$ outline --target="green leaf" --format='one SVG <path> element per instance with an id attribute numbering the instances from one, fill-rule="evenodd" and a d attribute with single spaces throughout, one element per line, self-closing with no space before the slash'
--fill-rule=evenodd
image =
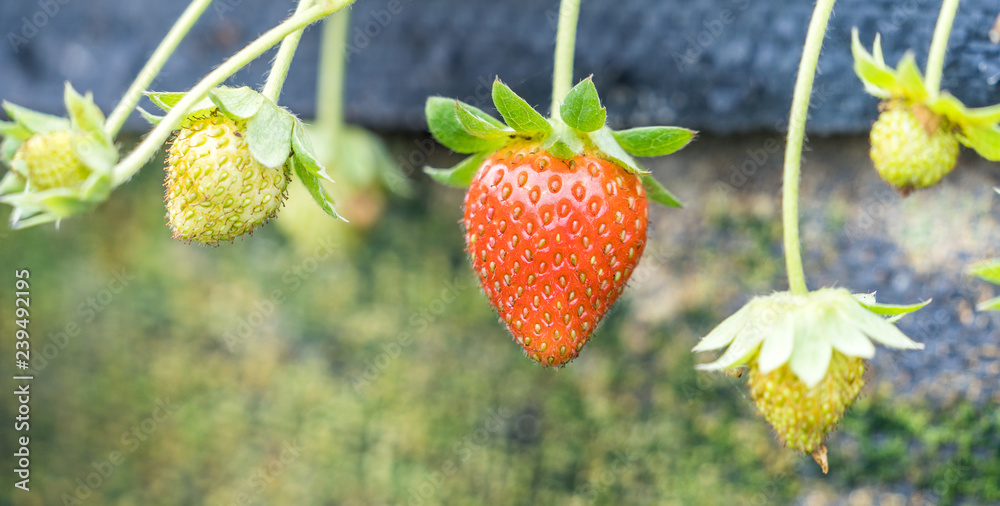
<path id="1" fill-rule="evenodd" d="M 693 138 L 696 132 L 691 130 L 677 127 L 655 126 L 653 127 L 643 127 L 613 132 L 614 137 L 625 151 L 634 156 L 645 157 L 653 157 L 667 155 L 677 151 L 687 145 Z"/>
<path id="2" fill-rule="evenodd" d="M 442 145 L 458 153 L 472 153 L 495 150 L 504 144 L 505 139 L 483 139 L 470 134 L 461 123 L 456 112 L 456 100 L 439 97 L 429 97 L 426 103 L 425 112 L 429 128 L 432 134 Z"/>
<path id="3" fill-rule="evenodd" d="M 498 121 L 477 108 L 470 106 L 459 101 L 455 101 L 455 110 L 458 120 L 465 132 L 479 138 L 486 139 L 494 139 L 509 138 L 513 131 Z"/>
<path id="4" fill-rule="evenodd" d="M 247 119 L 252 117 L 260 108 L 264 100 L 264 96 L 252 89 L 246 86 L 236 88 L 226 87 L 223 86 L 210 91 L 208 95 L 211 101 L 225 114 L 231 118 L 236 119 Z"/>
<path id="5" fill-rule="evenodd" d="M 433 179 L 438 182 L 446 185 L 463 188 L 469 186 L 485 160 L 490 155 L 487 153 L 480 153 L 468 157 L 450 169 L 438 169 L 430 167 L 425 167 L 424 172 Z"/>
<path id="6" fill-rule="evenodd" d="M 1000 310 L 1000 296 L 995 298 L 991 299 L 977 305 L 977 311 L 996 311 Z"/>
<path id="7" fill-rule="evenodd" d="M 33 133 L 41 133 L 71 129 L 71 122 L 66 118 L 46 114 L 35 111 L 4 101 L 3 108 L 14 121 Z"/>
<path id="8" fill-rule="evenodd" d="M 296 118 L 294 121 L 293 131 L 291 141 L 291 148 L 298 163 L 302 165 L 304 169 L 329 181 L 334 182 L 325 169 L 323 165 L 319 162 L 315 153 L 309 136 L 304 124 Z"/>
<path id="9" fill-rule="evenodd" d="M 674 195 L 649 174 L 642 174 L 640 177 L 649 199 L 655 202 L 665 206 L 681 208 L 683 205 Z"/>
<path id="10" fill-rule="evenodd" d="M 976 263 L 969 268 L 969 272 L 973 275 L 990 283 L 1000 285 L 1000 258 Z"/>
<path id="11" fill-rule="evenodd" d="M 601 105 L 598 93 L 591 77 L 588 77 L 572 88 L 567 94 L 560 108 L 560 116 L 565 123 L 575 129 L 584 132 L 593 132 L 599 130 L 605 125 L 607 114 L 605 108 Z"/>
<path id="12" fill-rule="evenodd" d="M 602 153 L 606 157 L 618 164 L 630 172 L 637 174 L 645 174 L 649 173 L 640 166 L 621 146 L 610 128 L 606 127 L 589 134 L 590 139 Z"/>
<path id="13" fill-rule="evenodd" d="M 973 149 L 984 158 L 991 161 L 1000 161 L 1000 127 L 995 126 L 987 127 L 983 127 L 971 125 L 967 125 L 962 128 L 962 135 L 960 138 L 964 144 Z"/>
<path id="14" fill-rule="evenodd" d="M 874 58 L 864 49 L 859 40 L 857 27 L 852 32 L 852 53 L 854 57 L 854 69 L 857 75 L 864 85 L 868 93 L 883 98 L 888 98 L 890 89 L 895 88 L 896 77 L 893 71 L 885 66 L 882 56 L 879 37 L 875 38 L 875 51 L 876 55 Z"/>
<path id="15" fill-rule="evenodd" d="M 518 133 L 531 134 L 539 133 L 546 134 L 552 129 L 548 120 L 534 109 L 524 100 L 498 79 L 493 83 L 492 96 L 495 106 L 504 119 L 506 123 Z"/>
<path id="16" fill-rule="evenodd" d="M 105 124 L 105 117 L 101 110 L 93 103 L 93 95 L 89 92 L 83 97 L 66 81 L 64 95 L 65 105 L 73 126 L 77 129 L 88 133 L 95 138 L 110 144 L 110 140 L 105 134 L 104 128 Z"/>
<path id="17" fill-rule="evenodd" d="M 323 186 L 319 176 L 302 165 L 297 157 L 293 157 L 290 162 L 297 176 L 307 189 L 314 200 L 328 215 L 346 222 L 347 220 L 340 216 L 334 208 L 332 200 Z"/>
<path id="18" fill-rule="evenodd" d="M 169 112 L 186 94 L 186 92 L 146 92 L 145 95 L 150 99 L 152 103 L 166 112 Z"/>
<path id="19" fill-rule="evenodd" d="M 255 158 L 263 165 L 269 168 L 276 168 L 284 165 L 291 153 L 291 141 L 294 119 L 292 115 L 269 100 L 264 100 L 258 112 L 246 124 L 248 147 Z"/>

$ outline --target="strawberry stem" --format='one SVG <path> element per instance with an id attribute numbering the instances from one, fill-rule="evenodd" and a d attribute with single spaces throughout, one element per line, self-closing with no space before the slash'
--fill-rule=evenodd
<path id="1" fill-rule="evenodd" d="M 182 39 L 186 36 L 212 0 L 192 0 L 146 63 L 114 109 L 109 115 L 105 125 L 105 131 L 112 140 L 120 130 L 147 88 L 159 73 L 165 63 L 175 51 Z"/>
<path id="2" fill-rule="evenodd" d="M 116 165 L 112 171 L 112 185 L 116 187 L 122 184 L 137 173 L 146 162 L 157 152 L 173 131 L 187 115 L 190 108 L 206 96 L 213 89 L 250 62 L 280 42 L 287 36 L 351 4 L 353 0 L 321 0 L 314 6 L 294 15 L 265 33 L 235 54 L 206 76 L 185 94 L 184 98 L 180 100 L 135 149 Z"/>
<path id="3" fill-rule="evenodd" d="M 343 10 L 329 17 L 324 23 L 321 44 L 321 53 L 318 72 L 316 124 L 328 132 L 331 139 L 336 139 L 344 121 L 343 107 L 344 81 L 347 54 L 346 47 L 351 10 Z"/>
<path id="4" fill-rule="evenodd" d="M 944 0 L 939 14 L 928 55 L 926 74 L 926 86 L 932 98 L 936 97 L 940 90 L 945 56 L 947 45 L 959 4 L 961 0 Z"/>
<path id="5" fill-rule="evenodd" d="M 798 216 L 798 201 L 802 151 L 811 92 L 824 37 L 833 8 L 835 0 L 818 0 L 809 25 L 794 89 L 789 122 L 784 164 L 783 207 L 782 212 L 783 218 L 785 257 L 789 287 L 792 293 L 805 295 L 808 291 L 802 263 Z"/>
<path id="6" fill-rule="evenodd" d="M 552 102 L 550 115 L 554 119 L 561 121 L 561 117 L 559 111 L 561 103 L 572 86 L 574 57 L 575 51 L 576 36 L 581 0 L 562 0 L 560 4 L 554 65 Z"/>
<path id="7" fill-rule="evenodd" d="M 273 102 L 277 103 L 291 63 L 302 35 L 304 27 L 303 28 L 293 32 L 284 38 L 281 44 L 264 87 L 262 94 Z M 313 0 L 299 0 L 294 14 L 298 14 L 313 6 Z"/>

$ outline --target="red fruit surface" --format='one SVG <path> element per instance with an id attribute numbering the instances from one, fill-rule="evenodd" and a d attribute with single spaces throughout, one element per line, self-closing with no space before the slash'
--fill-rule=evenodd
<path id="1" fill-rule="evenodd" d="M 467 248 L 485 294 L 515 339 L 533 359 L 546 366 L 561 366 L 576 358 L 602 318 L 620 296 L 643 251 L 646 239 L 648 203 L 640 178 L 612 162 L 593 156 L 583 155 L 564 160 L 548 154 L 535 145 L 513 145 L 494 154 L 483 163 L 466 196 L 464 218 Z"/>

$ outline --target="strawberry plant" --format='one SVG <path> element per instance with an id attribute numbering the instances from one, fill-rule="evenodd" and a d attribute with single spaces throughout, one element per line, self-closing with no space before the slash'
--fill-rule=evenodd
<path id="1" fill-rule="evenodd" d="M 187 93 L 147 93 L 151 100 L 168 113 L 162 117 L 140 111 L 155 127 L 138 146 L 121 159 L 113 140 L 147 87 L 211 1 L 194 0 L 160 44 L 107 121 L 88 95 L 83 98 L 67 84 L 66 101 L 69 118 L 58 118 L 4 103 L 12 122 L 0 122 L 0 133 L 4 138 L 1 157 L 11 168 L 0 183 L 0 201 L 13 205 L 12 224 L 18 229 L 71 217 L 106 200 L 114 189 L 128 181 L 162 145 L 174 130 L 180 128 L 168 152 L 166 207 L 168 219 L 175 238 L 213 245 L 244 235 L 273 216 L 284 200 L 286 188 L 292 172 L 305 184 L 316 203 L 330 215 L 339 218 L 320 179 L 330 179 L 314 154 L 304 124 L 276 103 L 304 28 L 352 3 L 348 0 L 301 0 L 293 16 L 264 34 L 207 75 Z M 219 87 L 223 81 L 281 41 L 281 45 L 262 93 L 245 88 Z"/>
<path id="2" fill-rule="evenodd" d="M 829 465 L 825 439 L 856 399 L 864 382 L 865 360 L 873 358 L 875 351 L 872 341 L 894 348 L 921 349 L 923 345 L 912 341 L 892 324 L 897 319 L 924 306 L 929 302 L 902 306 L 877 303 L 873 294 L 854 294 L 843 288 L 808 289 L 802 263 L 798 221 L 798 190 L 805 125 L 814 76 L 824 36 L 836 0 L 818 0 L 808 30 L 793 96 L 785 154 L 782 211 L 786 267 L 790 290 L 755 298 L 717 326 L 694 347 L 695 353 L 726 348 L 715 361 L 697 366 L 704 370 L 731 370 L 749 367 L 748 386 L 757 409 L 772 426 L 779 440 L 797 450 L 811 455 L 826 474 Z"/>
<path id="3" fill-rule="evenodd" d="M 680 202 L 653 178 L 633 157 L 664 156 L 684 147 L 696 133 L 679 127 L 652 127 L 615 131 L 606 125 L 606 112 L 590 77 L 570 89 L 579 2 L 565 1 L 560 8 L 551 115 L 546 118 L 497 78 L 491 96 L 503 122 L 461 101 L 433 97 L 426 102 L 428 126 L 437 140 L 454 151 L 471 155 L 450 170 L 428 169 L 427 173 L 441 183 L 468 188 L 463 209 L 466 247 L 481 286 L 493 308 L 528 357 L 545 366 L 562 366 L 576 358 L 610 308 L 615 304 L 641 258 L 646 240 L 649 201 L 680 208 Z"/>
<path id="4" fill-rule="evenodd" d="M 1000 162 L 1000 105 L 980 108 L 968 108 L 958 99 L 940 88 L 947 39 L 960 1 L 944 0 L 928 58 L 926 77 L 920 74 L 913 52 L 907 52 L 893 70 L 884 60 L 879 35 L 875 39 L 872 53 L 868 53 L 861 45 L 856 28 L 851 35 L 855 71 L 869 93 L 882 99 L 879 117 L 871 129 L 871 159 L 882 178 L 905 196 L 914 190 L 933 186 L 955 168 L 960 143 L 971 148 L 988 160 Z"/>

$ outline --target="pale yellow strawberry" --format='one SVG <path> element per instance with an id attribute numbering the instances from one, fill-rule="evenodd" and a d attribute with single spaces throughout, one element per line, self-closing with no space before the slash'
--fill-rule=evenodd
<path id="1" fill-rule="evenodd" d="M 287 164 L 276 168 L 268 168 L 260 164 L 251 153 L 246 140 L 244 122 L 234 120 L 217 111 L 180 130 L 168 151 L 166 186 L 166 202 L 169 220 L 175 238 L 214 245 L 222 241 L 230 241 L 251 231 L 274 216 L 284 200 L 289 177 Z"/>
<path id="2" fill-rule="evenodd" d="M 34 191 L 43 191 L 55 188 L 78 188 L 87 178 L 91 172 L 79 159 L 74 149 L 74 144 L 83 140 L 84 134 L 71 131 L 56 131 L 36 134 L 27 139 L 17 150 L 12 160 L 14 170 L 27 179 Z"/>
<path id="3" fill-rule="evenodd" d="M 827 374 L 817 384 L 810 388 L 792 372 L 787 364 L 765 374 L 761 374 L 756 360 L 751 360 L 748 382 L 751 394 L 758 410 L 773 427 L 778 438 L 789 446 L 806 453 L 812 453 L 821 449 L 826 436 L 842 418 L 846 410 L 855 400 L 864 384 L 865 363 L 861 357 L 850 357 L 833 350 Z"/>
<path id="4" fill-rule="evenodd" d="M 871 147 L 870 154 L 876 169 L 884 180 L 895 187 L 905 196 L 913 190 L 933 186 L 955 167 L 959 150 L 958 139 L 947 119 L 935 114 L 922 105 L 907 105 L 903 101 L 895 100 L 883 104 L 883 110 L 870 133 Z"/>

